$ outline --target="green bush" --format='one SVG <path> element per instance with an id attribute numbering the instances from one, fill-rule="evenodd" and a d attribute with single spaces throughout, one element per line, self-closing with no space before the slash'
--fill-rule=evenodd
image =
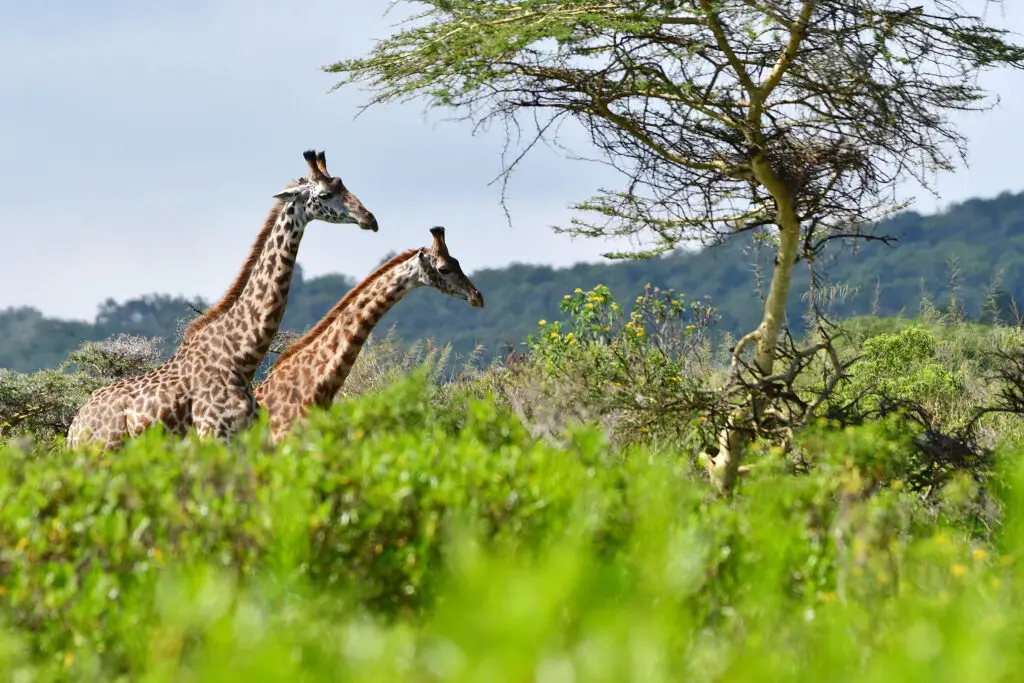
<path id="1" fill-rule="evenodd" d="M 960 514 L 961 491 L 954 481 L 931 504 L 899 483 L 908 474 L 913 430 L 898 418 L 843 431 L 819 424 L 799 435 L 799 451 L 818 466 L 795 477 L 777 449 L 764 449 L 732 502 L 721 499 L 690 473 L 686 456 L 636 446 L 616 451 L 592 428 L 572 430 L 559 447 L 533 438 L 512 412 L 489 401 L 440 404 L 425 371 L 312 417 L 278 449 L 270 449 L 262 423 L 232 445 L 166 439 L 154 430 L 115 453 L 4 450 L 0 457 L 0 614 L 11 639 L 0 639 L 0 667 L 27 680 L 221 680 L 245 675 L 253 680 L 564 680 L 773 680 L 843 673 L 850 680 L 901 680 L 922 647 L 934 672 L 946 667 L 978 681 L 1019 666 L 1016 623 L 1022 585 L 1011 560 L 1024 550 L 1019 452 L 1004 452 L 995 494 L 1006 511 L 1006 532 L 985 533 Z M 949 644 L 962 642 L 981 648 L 986 664 L 967 672 L 976 654 Z"/>
<path id="2" fill-rule="evenodd" d="M 707 333 L 718 317 L 706 302 L 688 302 L 680 295 L 648 285 L 628 311 L 615 301 L 607 287 L 599 285 L 586 292 L 579 288 L 564 297 L 559 307 L 566 321 L 539 321 L 539 330 L 526 341 L 532 360 L 539 368 L 548 392 L 570 394 L 562 398 L 582 402 L 597 414 L 614 416 L 609 425 L 617 442 L 647 442 L 659 438 L 670 438 L 676 443 L 685 440 L 694 427 L 693 419 L 707 403 L 711 361 Z"/>
<path id="3" fill-rule="evenodd" d="M 840 402 L 859 402 L 864 412 L 877 412 L 880 401 L 916 402 L 921 404 L 932 413 L 948 413 L 956 400 L 964 390 L 965 378 L 962 369 L 949 367 L 939 361 L 939 355 L 942 345 L 930 331 L 919 325 L 910 325 L 896 333 L 884 334 L 864 339 L 860 351 L 861 358 L 852 368 L 849 382 L 843 384 L 837 397 Z"/>
<path id="4" fill-rule="evenodd" d="M 356 600 L 384 614 L 418 609 L 434 594 L 442 533 L 455 512 L 476 521 L 490 538 L 528 546 L 533 538 L 565 524 L 577 490 L 603 452 L 601 440 L 593 433 L 580 433 L 566 451 L 530 439 L 519 422 L 485 403 L 472 403 L 458 423 L 436 412 L 424 372 L 367 398 L 313 416 L 306 428 L 276 451 L 266 448 L 262 425 L 232 450 L 211 442 L 165 440 L 156 430 L 128 443 L 122 451 L 101 456 L 91 451 L 24 452 L 10 447 L 0 455 L 0 586 L 17 624 L 33 633 L 33 641 L 44 653 L 73 648 L 94 649 L 121 666 L 139 659 L 129 636 L 145 627 L 147 611 L 130 601 L 151 591 L 160 566 L 210 561 L 241 578 L 275 567 L 304 576 L 327 590 L 340 585 Z"/>

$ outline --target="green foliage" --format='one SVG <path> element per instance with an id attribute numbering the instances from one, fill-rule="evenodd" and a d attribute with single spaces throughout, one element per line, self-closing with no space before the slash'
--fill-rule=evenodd
<path id="1" fill-rule="evenodd" d="M 0 369 L 0 441 L 18 434 L 45 439 L 65 433 L 78 409 L 91 393 L 105 383 L 102 379 L 87 376 L 83 373 L 69 374 L 59 370 L 44 370 L 28 374 L 18 373 Z"/>
<path id="2" fill-rule="evenodd" d="M 877 411 L 898 406 L 922 408 L 925 412 L 920 417 L 948 433 L 955 433 L 975 422 L 985 444 L 1000 442 L 1019 443 L 1023 433 L 1017 411 L 990 413 L 978 417 L 977 410 L 1003 404 L 1001 394 L 1007 387 L 1007 370 L 1013 376 L 1015 371 L 1005 363 L 1004 352 L 1020 348 L 1024 340 L 1024 331 L 1016 327 L 985 325 L 944 317 L 937 319 L 875 318 L 863 317 L 842 321 L 843 334 L 836 347 L 843 358 L 861 358 L 849 370 L 849 383 L 841 383 L 830 406 L 843 406 L 843 413 L 851 409 L 870 419 Z M 900 348 L 900 339 L 917 339 L 905 350 Z"/>
<path id="3" fill-rule="evenodd" d="M 545 384 L 559 388 L 574 386 L 578 399 L 604 413 L 617 413 L 616 431 L 633 439 L 674 433 L 696 415 L 699 398 L 706 390 L 709 367 L 707 334 L 717 315 L 706 302 L 687 302 L 684 297 L 648 285 L 627 312 L 615 300 L 607 286 L 598 285 L 586 292 L 579 288 L 564 296 L 560 306 L 565 322 L 540 320 L 538 333 L 527 338 L 527 347 L 543 374 Z"/>
<path id="4" fill-rule="evenodd" d="M 910 325 L 898 333 L 884 334 L 866 339 L 861 348 L 861 360 L 855 365 L 849 382 L 844 384 L 837 397 L 839 401 L 860 402 L 866 411 L 876 411 L 881 400 L 916 401 L 924 405 L 932 412 L 948 411 L 953 403 L 963 390 L 965 381 L 962 369 L 951 369 L 937 360 L 940 344 L 932 333 L 918 325 Z"/>
<path id="5" fill-rule="evenodd" d="M 44 455 L 7 448 L 0 456 L 0 547 L 5 548 L 0 586 L 14 623 L 31 633 L 34 646 L 44 652 L 95 651 L 116 668 L 140 662 L 146 654 L 136 636 L 145 636 L 150 605 L 139 596 L 151 596 L 160 567 L 168 564 L 188 566 L 209 561 L 241 580 L 255 572 L 282 571 L 330 591 L 342 587 L 351 597 L 385 615 L 420 609 L 436 590 L 442 535 L 454 514 L 473 520 L 487 537 L 526 547 L 542 532 L 556 530 L 570 519 L 575 493 L 597 459 L 602 443 L 592 434 L 581 434 L 566 451 L 531 440 L 516 419 L 482 403 L 472 403 L 457 425 L 436 412 L 424 372 L 381 393 L 313 416 L 306 430 L 275 452 L 262 447 L 260 430 L 233 449 L 200 441 L 168 442 L 153 431 L 111 455 L 57 450 Z"/>
<path id="6" fill-rule="evenodd" d="M 1005 511 L 1006 524 L 983 535 L 962 520 L 963 485 L 951 482 L 932 503 L 900 486 L 914 432 L 899 418 L 841 431 L 819 424 L 800 435 L 799 448 L 816 466 L 803 476 L 792 476 L 779 453 L 766 449 L 732 501 L 717 498 L 679 459 L 638 446 L 617 453 L 592 429 L 574 430 L 560 448 L 533 438 L 513 415 L 489 402 L 472 401 L 458 414 L 438 405 L 424 370 L 383 390 L 314 414 L 309 424 L 274 451 L 267 449 L 263 424 L 233 445 L 167 440 L 151 432 L 115 455 L 61 451 L 32 454 L 8 447 L 0 456 L 0 667 L 5 680 L 338 680 L 574 680 L 770 680 L 840 676 L 845 680 L 909 680 L 946 671 L 966 681 L 1000 679 L 1019 668 L 1023 579 L 1016 561 L 1024 549 L 1021 451 L 1002 451 L 998 503 Z"/>

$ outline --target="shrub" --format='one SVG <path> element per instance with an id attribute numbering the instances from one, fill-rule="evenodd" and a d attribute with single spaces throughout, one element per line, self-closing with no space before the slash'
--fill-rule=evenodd
<path id="1" fill-rule="evenodd" d="M 0 638 L 0 667 L 27 680 L 310 680 L 518 680 L 572 675 L 575 680 L 770 680 L 841 675 L 851 680 L 904 680 L 923 650 L 931 666 L 955 670 L 966 680 L 983 680 L 1018 667 L 1021 584 L 1011 557 L 1024 549 L 1024 537 L 1013 524 L 990 546 L 951 516 L 925 509 L 914 494 L 883 483 L 901 475 L 911 434 L 899 419 L 842 431 L 815 426 L 801 444 L 821 465 L 805 477 L 784 476 L 779 455 L 767 450 L 733 502 L 720 499 L 691 477 L 678 459 L 658 457 L 639 445 L 614 458 L 594 431 L 575 432 L 565 450 L 532 441 L 515 418 L 485 403 L 475 403 L 461 430 L 436 412 L 423 376 L 321 412 L 274 454 L 263 448 L 264 426 L 231 448 L 192 441 L 170 444 L 154 432 L 132 442 L 120 458 L 61 452 L 45 459 L 7 450 L 0 475 L 1 603 L 11 639 Z M 1019 453 L 1005 453 L 1003 500 L 1013 521 L 1021 516 Z"/>
<path id="2" fill-rule="evenodd" d="M 648 285 L 627 312 L 615 301 L 607 287 L 600 285 L 586 292 L 578 288 L 559 304 L 566 321 L 540 321 L 538 332 L 526 341 L 534 362 L 540 366 L 548 392 L 569 386 L 575 399 L 599 414 L 613 417 L 608 423 L 618 441 L 648 441 L 657 436 L 671 436 L 675 441 L 684 438 L 692 430 L 695 417 L 707 402 L 710 359 L 707 332 L 718 316 L 705 302 L 688 302 L 680 295 Z"/>
<path id="3" fill-rule="evenodd" d="M 146 372 L 165 360 L 161 347 L 163 341 L 160 337 L 147 338 L 124 334 L 119 334 L 99 342 L 88 342 L 69 354 L 63 368 L 81 371 L 90 377 L 110 382 Z"/>
<path id="4" fill-rule="evenodd" d="M 897 333 L 883 334 L 864 340 L 861 350 L 861 358 L 853 367 L 849 381 L 837 395 L 837 400 L 849 403 L 859 403 L 864 412 L 877 412 L 881 401 L 914 402 L 922 404 L 932 413 L 947 413 L 964 388 L 965 380 L 962 370 L 947 367 L 938 360 L 940 344 L 932 333 L 918 325 L 911 325 Z"/>
<path id="5" fill-rule="evenodd" d="M 357 601 L 387 615 L 420 608 L 435 593 L 441 538 L 453 514 L 469 516 L 489 538 L 527 547 L 538 535 L 565 525 L 578 490 L 603 448 L 593 433 L 581 433 L 567 452 L 531 440 L 513 416 L 498 413 L 485 403 L 474 403 L 460 428 L 440 418 L 432 406 L 426 376 L 421 373 L 378 394 L 313 415 L 307 427 L 275 452 L 263 448 L 263 425 L 232 449 L 199 440 L 168 441 L 155 429 L 113 454 L 59 450 L 42 457 L 8 447 L 0 457 L 0 586 L 14 623 L 32 633 L 32 642 L 44 653 L 94 648 L 117 668 L 140 660 L 133 635 L 142 632 L 149 617 L 149 601 L 160 566 L 212 562 L 240 579 L 276 568 L 308 579 L 326 590 L 342 587 Z"/>

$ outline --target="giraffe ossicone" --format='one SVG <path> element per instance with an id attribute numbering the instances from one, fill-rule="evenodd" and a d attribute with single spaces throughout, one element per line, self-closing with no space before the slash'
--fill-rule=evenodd
<path id="1" fill-rule="evenodd" d="M 370 333 L 383 316 L 409 292 L 424 285 L 447 295 L 467 301 L 471 307 L 484 308 L 484 297 L 463 272 L 457 259 L 448 250 L 443 226 L 430 229 L 434 241 L 430 247 L 407 250 L 384 263 L 343 297 L 336 306 L 309 331 L 285 350 L 274 365 L 267 377 L 254 391 L 257 403 L 268 411 L 272 439 L 277 442 L 284 438 L 296 422 L 304 418 L 312 406 L 328 407 L 341 389 Z"/>
<path id="2" fill-rule="evenodd" d="M 99 442 L 105 450 L 118 448 L 125 438 L 136 436 L 151 425 L 162 424 L 166 431 L 183 437 L 192 426 L 202 436 L 225 438 L 250 424 L 258 409 L 251 388 L 252 378 L 277 332 L 284 313 L 299 246 L 307 224 L 312 221 L 357 225 L 361 230 L 378 231 L 377 218 L 339 179 L 328 174 L 324 152 L 304 151 L 303 155 L 310 173 L 280 191 L 237 276 L 224 297 L 187 326 L 182 343 L 173 356 L 161 366 L 142 374 L 120 380 L 96 390 L 79 409 L 68 431 L 67 444 L 73 448 L 87 442 Z"/>

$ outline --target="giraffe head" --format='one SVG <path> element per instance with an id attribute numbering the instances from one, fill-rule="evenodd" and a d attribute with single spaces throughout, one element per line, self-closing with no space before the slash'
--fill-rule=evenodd
<path id="1" fill-rule="evenodd" d="M 430 229 L 434 243 L 428 248 L 421 248 L 417 255 L 419 266 L 420 284 L 434 288 L 450 296 L 466 300 L 471 307 L 484 308 L 484 300 L 482 295 L 463 272 L 458 261 L 449 253 L 445 241 L 445 228 L 438 226 Z"/>
<path id="2" fill-rule="evenodd" d="M 310 169 L 309 178 L 304 177 L 273 196 L 286 202 L 292 201 L 298 204 L 297 210 L 304 213 L 307 221 L 320 220 L 331 223 L 347 223 L 356 224 L 362 229 L 376 232 L 378 228 L 377 220 L 372 212 L 368 210 L 356 196 L 347 189 L 340 178 L 330 176 L 327 171 L 324 151 L 316 152 L 308 150 L 302 154 Z"/>

